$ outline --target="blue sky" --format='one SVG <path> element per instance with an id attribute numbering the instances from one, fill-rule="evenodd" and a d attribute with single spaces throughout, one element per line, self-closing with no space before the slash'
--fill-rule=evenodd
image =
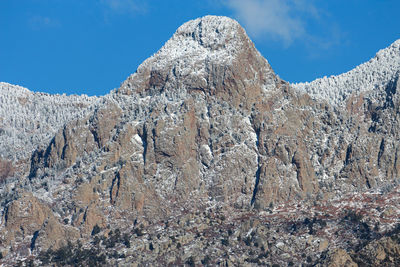
<path id="1" fill-rule="evenodd" d="M 55 93 L 102 95 L 117 87 L 129 74 L 133 73 L 141 62 L 154 53 L 168 40 L 179 26 L 189 20 L 209 14 L 228 16 L 237 19 L 246 30 L 258 49 L 269 62 L 280 77 L 291 82 L 309 81 L 325 75 L 340 74 L 373 57 L 378 50 L 388 46 L 400 37 L 400 1 L 396 0 L 216 0 L 191 1 L 181 0 L 26 0 L 0 0 L 0 81 L 21 85 L 31 90 Z"/>

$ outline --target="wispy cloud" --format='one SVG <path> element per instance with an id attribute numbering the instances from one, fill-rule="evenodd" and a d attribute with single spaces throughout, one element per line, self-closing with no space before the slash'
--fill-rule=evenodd
<path id="1" fill-rule="evenodd" d="M 236 16 L 244 25 L 251 35 L 257 37 L 266 36 L 283 41 L 286 46 L 290 45 L 294 40 L 308 35 L 307 30 L 307 19 L 319 19 L 319 11 L 312 3 L 312 1 L 302 0 L 225 0 L 225 5 L 233 10 Z"/>
<path id="2" fill-rule="evenodd" d="M 121 14 L 134 14 L 143 13 L 147 11 L 147 6 L 146 1 L 134 0 L 100 0 L 100 3 L 106 8 L 110 11 Z"/>
<path id="3" fill-rule="evenodd" d="M 39 30 L 51 28 L 55 28 L 60 26 L 60 22 L 57 20 L 49 17 L 37 15 L 30 17 L 28 21 L 29 26 L 34 30 Z"/>

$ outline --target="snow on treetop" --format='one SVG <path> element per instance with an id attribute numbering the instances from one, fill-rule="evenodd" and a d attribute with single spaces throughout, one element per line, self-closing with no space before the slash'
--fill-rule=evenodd
<path id="1" fill-rule="evenodd" d="M 53 136 L 57 130 L 70 120 L 85 116 L 100 98 L 96 97 L 90 97 L 86 95 L 53 95 L 45 93 L 33 92 L 23 87 L 2 82 L 0 82 L 0 145 L 0 158 L 19 159 L 26 158 L 37 146 L 49 141 Z"/>
<path id="2" fill-rule="evenodd" d="M 335 105 L 340 105 L 349 95 L 369 91 L 380 88 L 384 88 L 387 84 L 394 80 L 399 74 L 400 70 L 400 38 L 388 47 L 379 51 L 374 58 L 370 59 L 369 61 L 358 66 L 350 71 L 340 75 L 320 78 L 310 82 L 292 84 L 293 87 L 309 94 L 313 97 L 319 99 L 324 99 Z"/>

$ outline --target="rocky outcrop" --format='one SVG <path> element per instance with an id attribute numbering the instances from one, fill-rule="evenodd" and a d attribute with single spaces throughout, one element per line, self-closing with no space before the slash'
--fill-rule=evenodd
<path id="1" fill-rule="evenodd" d="M 15 169 L 14 168 L 12 161 L 8 160 L 3 160 L 5 159 L 0 158 L 0 183 L 4 183 L 5 182 L 7 178 L 14 176 Z"/>
<path id="2" fill-rule="evenodd" d="M 27 193 L 16 200 L 10 203 L 4 215 L 4 224 L 10 236 L 6 239 L 12 240 L 18 237 L 23 239 L 31 235 L 35 232 L 39 230 L 45 221 L 52 215 L 51 210 L 47 206 L 43 204 L 35 197 L 31 194 Z"/>
<path id="3" fill-rule="evenodd" d="M 63 170 L 75 164 L 77 159 L 98 149 L 102 149 L 109 140 L 114 129 L 120 121 L 121 112 L 119 107 L 115 104 L 109 103 L 100 108 L 95 110 L 91 116 L 86 118 L 70 122 L 57 132 L 46 149 L 40 149 L 35 151 L 31 159 L 31 164 L 30 177 L 37 176 L 37 170 L 47 168 L 59 170 Z"/>
<path id="4" fill-rule="evenodd" d="M 224 264 L 280 264 L 292 262 L 295 257 L 304 264 L 327 262 L 332 266 L 355 265 L 358 261 L 351 252 L 356 246 L 351 240 L 379 238 L 380 231 L 370 232 L 375 217 L 368 221 L 352 220 L 351 231 L 339 227 L 357 216 L 337 214 L 338 208 L 327 205 L 313 214 L 306 213 L 316 204 L 337 199 L 348 193 L 391 188 L 399 180 L 399 128 L 398 73 L 389 79 L 372 90 L 345 92 L 343 99 L 335 98 L 332 103 L 314 93 L 321 86 L 342 84 L 341 80 L 293 86 L 276 76 L 268 63 L 260 54 L 237 22 L 225 17 L 208 16 L 183 24 L 159 52 L 147 60 L 115 91 L 101 98 L 82 113 L 58 127 L 53 136 L 36 149 L 28 160 L 11 162 L 20 171 L 8 177 L 0 189 L 3 212 L 0 231 L 7 247 L 22 242 L 32 255 L 41 255 L 42 262 L 58 260 L 52 251 L 40 254 L 51 247 L 62 252 L 73 250 L 89 265 L 88 255 L 120 256 L 99 253 L 124 246 L 124 252 L 146 264 L 155 262 L 158 256 L 166 264 L 206 264 L 202 253 L 216 251 L 214 258 L 224 258 Z M 244 258 L 223 256 L 230 243 L 238 255 L 247 254 Z M 337 233 L 349 243 L 340 251 L 338 241 L 332 240 Z M 180 246 L 191 246 L 192 259 L 179 251 Z M 29 103 L 29 98 L 20 98 L 20 106 Z M 84 241 L 85 245 L 71 246 L 77 240 Z M 299 210 L 304 206 L 304 210 L 292 216 L 290 210 Z M 334 210 L 335 218 L 326 219 L 331 215 L 327 207 Z M 188 230 L 187 234 L 174 230 L 184 228 Z M 20 170 L 30 169 L 29 176 Z M 395 44 L 389 50 L 397 52 Z M 132 237 L 138 242 L 131 246 Z M 223 240 L 217 240 L 221 233 Z"/>
<path id="5" fill-rule="evenodd" d="M 391 237 L 384 237 L 378 240 L 374 241 L 367 245 L 355 254 L 354 257 L 359 266 L 398 266 L 400 263 L 400 246 L 398 240 L 398 235 L 395 235 Z"/>
<path id="6" fill-rule="evenodd" d="M 42 249 L 46 249 L 51 248 L 56 249 L 66 244 L 67 240 L 75 241 L 79 237 L 79 233 L 76 229 L 65 227 L 54 215 L 49 206 L 44 203 L 30 193 L 26 193 L 18 199 L 11 202 L 8 206 L 5 212 L 2 220 L 4 223 L 4 230 L 1 235 L 1 242 L 6 250 L 2 252 L 6 253 L 10 250 L 20 250 L 20 253 L 26 254 L 33 250 L 38 246 Z M 20 248 L 22 247 L 16 245 L 21 242 L 27 246 Z"/>
<path id="7" fill-rule="evenodd" d="M 262 57 L 246 34 L 243 28 L 234 20 L 223 17 L 206 16 L 206 17 L 191 21 L 181 26 L 161 50 L 142 64 L 135 73 L 124 82 L 118 92 L 122 94 L 128 94 L 137 93 L 143 96 L 158 94 L 165 91 L 185 90 L 203 93 L 207 96 L 214 96 L 219 99 L 229 102 L 233 107 L 251 109 L 255 102 L 259 102 L 262 93 L 269 89 L 274 88 L 279 79 L 275 76 L 268 62 Z"/>
<path id="8" fill-rule="evenodd" d="M 328 257 L 324 265 L 326 266 L 333 267 L 347 266 L 350 267 L 357 267 L 358 265 L 352 259 L 345 250 L 341 249 L 337 249 L 333 251 L 332 251 Z"/>

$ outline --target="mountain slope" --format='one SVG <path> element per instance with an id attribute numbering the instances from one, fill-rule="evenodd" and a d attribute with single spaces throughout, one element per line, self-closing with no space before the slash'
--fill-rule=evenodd
<path id="1" fill-rule="evenodd" d="M 388 47 L 379 51 L 374 58 L 365 63 L 358 66 L 350 71 L 340 75 L 321 78 L 311 82 L 292 84 L 297 89 L 306 92 L 312 96 L 317 98 L 326 100 L 330 103 L 337 105 L 342 103 L 351 95 L 358 95 L 370 91 L 378 91 L 398 81 L 400 65 L 400 38 Z"/>
<path id="2" fill-rule="evenodd" d="M 93 104 L 97 101 L 97 97 L 90 97 L 83 95 L 79 96 L 75 95 L 68 96 L 64 95 L 51 95 L 43 93 L 34 93 L 25 88 L 5 83 L 0 83 L 0 142 L 2 145 L 0 148 L 0 157 L 19 160 L 28 157 L 37 146 L 49 141 L 58 129 L 67 122 L 73 119 L 84 116 Z"/>
<path id="3" fill-rule="evenodd" d="M 400 172 L 398 83 L 393 81 L 397 60 L 380 51 L 379 65 L 390 65 L 390 75 L 380 70 L 375 79 L 385 85 L 371 90 L 358 89 L 360 85 L 370 86 L 373 64 L 360 66 L 363 75 L 356 77 L 356 70 L 339 78 L 330 78 L 337 84 L 351 84 L 325 89 L 321 100 L 315 92 L 324 89 L 325 84 L 317 81 L 306 85 L 291 85 L 277 77 L 271 67 L 255 48 L 242 27 L 235 21 L 225 17 L 207 16 L 183 24 L 159 52 L 146 60 L 116 91 L 98 99 L 82 97 L 49 96 L 32 108 L 16 107 L 25 124 L 31 114 L 38 111 L 50 119 L 39 127 L 50 127 L 53 137 L 35 132 L 21 159 L 19 171 L 4 179 L 0 187 L 2 214 L 0 224 L 0 239 L 7 264 L 32 260 L 37 264 L 129 264 L 134 262 L 145 265 L 218 264 L 282 264 L 296 261 L 304 263 L 320 263 L 329 258 L 337 258 L 336 249 L 357 250 L 358 246 L 390 232 L 398 221 L 397 190 L 376 199 L 380 203 L 386 202 L 391 211 L 374 206 L 367 191 L 388 192 L 396 185 Z M 51 102 L 71 110 L 67 115 L 50 114 L 41 107 Z M 378 210 L 367 213 L 362 223 L 358 215 L 360 204 Z M 330 92 L 346 96 L 342 102 L 329 96 Z M 9 123 L 9 127 L 23 133 L 19 125 Z M 381 225 L 374 231 L 370 231 L 378 221 Z M 388 51 L 397 51 L 396 43 Z M 346 254 L 345 259 L 359 260 Z M 84 109 L 74 109 L 84 102 Z"/>

